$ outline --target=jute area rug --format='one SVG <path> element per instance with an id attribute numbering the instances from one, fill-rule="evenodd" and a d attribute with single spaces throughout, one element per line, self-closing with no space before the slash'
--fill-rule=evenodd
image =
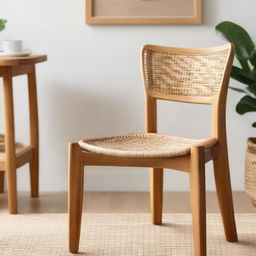
<path id="1" fill-rule="evenodd" d="M 80 255 L 94 256 L 193 256 L 191 214 L 164 214 L 164 224 L 161 226 L 155 226 L 150 223 L 150 214 L 83 214 L 82 229 L 80 244 Z M 67 229 L 67 214 L 52 214 L 16 215 L 0 214 L 0 255 L 7 256 L 62 256 L 73 255 L 68 252 Z M 236 216 L 239 239 L 239 243 L 230 243 L 225 240 L 221 219 L 218 214 L 208 214 L 207 218 L 208 240 L 208 256 L 252 256 L 256 255 L 256 214 L 237 214 Z"/>

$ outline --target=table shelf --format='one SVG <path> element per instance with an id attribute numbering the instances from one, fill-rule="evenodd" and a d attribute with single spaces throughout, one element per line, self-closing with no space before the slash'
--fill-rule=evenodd
<path id="1" fill-rule="evenodd" d="M 16 142 L 15 146 L 16 156 L 16 168 L 18 168 L 27 163 L 33 160 L 33 147 L 29 146 L 26 146 L 19 142 Z M 0 134 L 0 171 L 5 171 L 6 167 L 5 166 L 5 148 L 4 135 L 2 134 Z"/>

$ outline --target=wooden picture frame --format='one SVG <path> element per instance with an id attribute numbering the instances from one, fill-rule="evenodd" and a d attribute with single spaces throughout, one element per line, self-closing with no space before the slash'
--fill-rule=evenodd
<path id="1" fill-rule="evenodd" d="M 201 24 L 202 0 L 86 0 L 86 23 L 89 24 Z"/>

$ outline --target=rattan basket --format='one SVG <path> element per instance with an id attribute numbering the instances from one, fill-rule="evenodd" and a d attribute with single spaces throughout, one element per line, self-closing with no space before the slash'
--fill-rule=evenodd
<path id="1" fill-rule="evenodd" d="M 245 175 L 245 182 L 246 192 L 251 196 L 254 206 L 256 206 L 256 138 L 248 138 L 247 145 L 248 143 L 248 146 L 246 154 L 246 158 Z"/>

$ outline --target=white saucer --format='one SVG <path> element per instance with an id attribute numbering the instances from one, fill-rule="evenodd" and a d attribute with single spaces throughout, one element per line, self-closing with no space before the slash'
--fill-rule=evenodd
<path id="1" fill-rule="evenodd" d="M 6 53 L 8 52 L 6 52 L 0 51 L 0 58 L 1 56 L 4 57 L 2 56 L 9 57 L 22 57 L 30 55 L 30 54 L 33 52 L 29 50 L 25 50 L 21 52 Z"/>

